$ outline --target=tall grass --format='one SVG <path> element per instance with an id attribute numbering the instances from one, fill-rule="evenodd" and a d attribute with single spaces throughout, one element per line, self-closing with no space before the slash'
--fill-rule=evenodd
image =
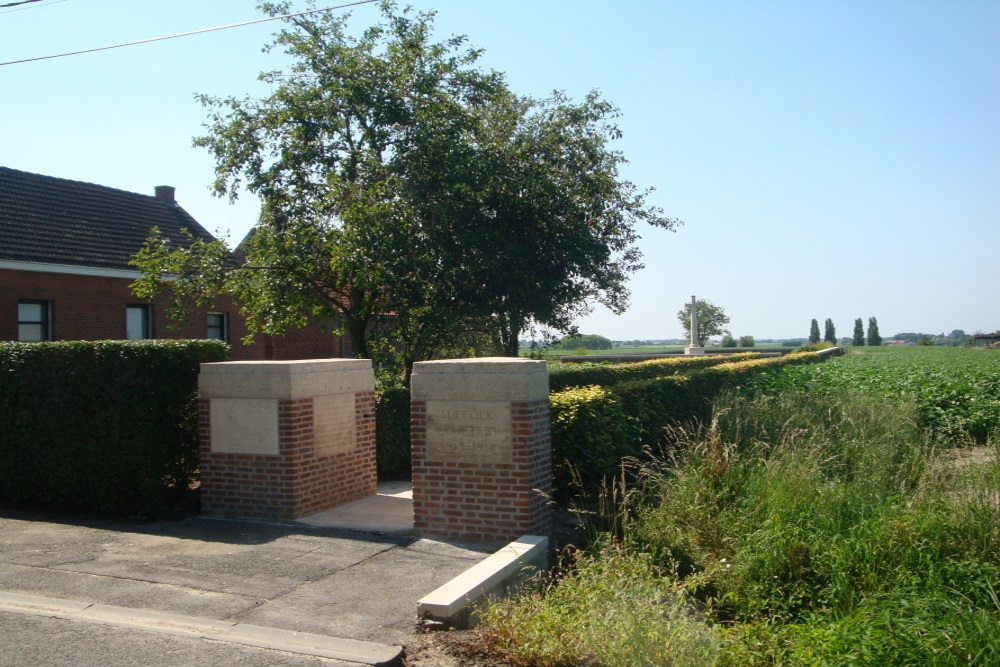
<path id="1" fill-rule="evenodd" d="M 970 463 L 950 450 L 941 454 L 921 429 L 914 402 L 843 390 L 819 396 L 795 390 L 753 399 L 730 397 L 718 403 L 712 424 L 698 432 L 679 431 L 670 456 L 636 465 L 637 484 L 629 491 L 616 525 L 624 525 L 617 543 L 600 550 L 548 591 L 500 608 L 486 627 L 510 649 L 520 643 L 519 633 L 548 628 L 528 642 L 534 649 L 526 664 L 619 664 L 592 648 L 609 628 L 616 627 L 613 654 L 632 656 L 630 664 L 685 664 L 668 653 L 656 653 L 641 639 L 649 623 L 659 629 L 668 619 L 673 645 L 705 647 L 697 664 L 997 664 L 1000 660 L 1000 606 L 996 595 L 1000 584 L 1000 473 L 993 448 Z M 643 598 L 630 598 L 633 582 L 624 563 L 642 563 L 643 580 L 688 609 L 696 600 L 707 624 L 688 614 L 635 617 Z M 580 605 L 583 585 L 617 593 L 618 606 Z M 584 638 L 574 644 L 553 633 L 556 622 L 536 623 L 541 618 L 558 619 Z M 573 656 L 551 660 L 542 648 L 546 637 Z"/>
<path id="2" fill-rule="evenodd" d="M 659 570 L 642 554 L 613 544 L 605 546 L 598 555 L 580 554 L 565 573 L 542 591 L 529 594 L 516 600 L 501 600 L 488 607 L 483 618 L 494 652 L 517 664 L 555 666 L 588 664 L 627 667 L 643 665 L 669 665 L 699 667 L 717 662 L 721 651 L 721 635 L 694 614 L 685 584 Z"/>

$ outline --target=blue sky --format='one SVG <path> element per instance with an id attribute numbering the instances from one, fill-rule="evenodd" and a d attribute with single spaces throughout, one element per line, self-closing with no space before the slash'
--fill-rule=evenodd
<path id="1" fill-rule="evenodd" d="M 481 65 L 505 72 L 514 91 L 540 97 L 558 88 L 578 100 L 593 88 L 620 107 L 623 139 L 615 145 L 631 161 L 622 174 L 641 188 L 655 187 L 649 200 L 686 223 L 674 233 L 641 229 L 646 268 L 631 279 L 632 307 L 620 318 L 600 308 L 579 322 L 582 331 L 624 340 L 682 337 L 675 314 L 692 295 L 711 300 L 730 314 L 732 334 L 767 338 L 806 337 L 811 319 L 833 319 L 839 336 L 850 336 L 855 318 L 877 317 L 883 337 L 902 331 L 1000 330 L 997 284 L 1000 225 L 1000 3 L 990 0 L 767 1 L 729 0 L 698 2 L 555 0 L 410 0 L 417 10 L 435 9 L 438 36 L 464 34 L 485 52 Z M 256 74 L 283 65 L 281 55 L 260 53 L 278 24 L 266 23 L 126 48 L 0 67 L 0 165 L 150 194 L 156 184 L 175 185 L 179 203 L 209 229 L 241 238 L 257 219 L 257 202 L 244 198 L 235 207 L 210 195 L 213 163 L 206 151 L 190 146 L 206 116 L 193 94 L 265 94 Z M 0 11 L 0 63 L 259 19 L 252 0 L 47 0 Z M 374 4 L 353 9 L 353 22 L 359 29 L 377 20 Z"/>

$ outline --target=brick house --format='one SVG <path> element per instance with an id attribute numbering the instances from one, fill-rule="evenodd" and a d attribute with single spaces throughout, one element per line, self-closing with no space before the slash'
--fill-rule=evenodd
<path id="1" fill-rule="evenodd" d="M 221 296 L 214 309 L 198 311 L 179 328 L 168 326 L 164 297 L 150 302 L 134 297 L 129 286 L 140 274 L 127 262 L 140 248 L 154 225 L 173 243 L 184 244 L 183 228 L 199 239 L 212 240 L 213 236 L 176 203 L 173 186 L 156 186 L 154 196 L 137 194 L 99 185 L 51 177 L 0 167 L 0 339 L 17 341 L 216 338 L 231 343 L 233 360 L 328 358 L 341 356 L 342 341 L 315 325 L 283 336 L 258 336 L 250 346 L 240 341 L 247 334 L 246 323 L 231 300 Z"/>

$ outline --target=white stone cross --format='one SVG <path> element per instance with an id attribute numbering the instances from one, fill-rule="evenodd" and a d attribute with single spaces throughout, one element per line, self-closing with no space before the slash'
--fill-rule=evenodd
<path id="1" fill-rule="evenodd" d="M 700 347 L 699 342 L 697 307 L 698 303 L 694 294 L 690 304 L 685 305 L 690 308 L 690 343 L 688 348 L 684 352 L 689 355 L 695 355 L 704 354 L 704 348 Z"/>
<path id="2" fill-rule="evenodd" d="M 693 294 L 691 302 L 688 306 L 690 310 L 690 347 L 698 347 L 699 345 L 698 327 L 697 304 L 696 298 Z"/>

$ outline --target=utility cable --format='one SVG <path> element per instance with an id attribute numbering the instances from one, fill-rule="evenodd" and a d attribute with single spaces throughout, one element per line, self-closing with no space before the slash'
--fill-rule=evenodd
<path id="1" fill-rule="evenodd" d="M 14 7 L 16 6 L 42 1 L 40 0 L 21 0 L 17 2 L 12 2 L 4 4 L 0 4 L 0 8 Z"/>
<path id="2" fill-rule="evenodd" d="M 305 15 L 315 13 L 340 9 L 372 3 L 379 0 L 357 0 L 359 1 L 319 9 L 315 9 L 232 24 L 196 30 L 187 32 L 107 46 L 46 56 L 31 58 L 0 63 L 0 66 L 10 65 L 82 54 L 142 44 L 226 29 L 245 26 L 259 23 Z"/>
<path id="3" fill-rule="evenodd" d="M 63 2 L 68 0 L 53 0 L 47 4 L 22 7 L 15 9 L 9 9 L 6 11 L 0 12 L 0 14 L 4 14 L 26 10 L 46 7 Z M 20 5 L 29 2 L 34 2 L 39 0 L 22 0 L 22 2 L 12 3 L 0 5 L 0 7 L 7 7 Z"/>

